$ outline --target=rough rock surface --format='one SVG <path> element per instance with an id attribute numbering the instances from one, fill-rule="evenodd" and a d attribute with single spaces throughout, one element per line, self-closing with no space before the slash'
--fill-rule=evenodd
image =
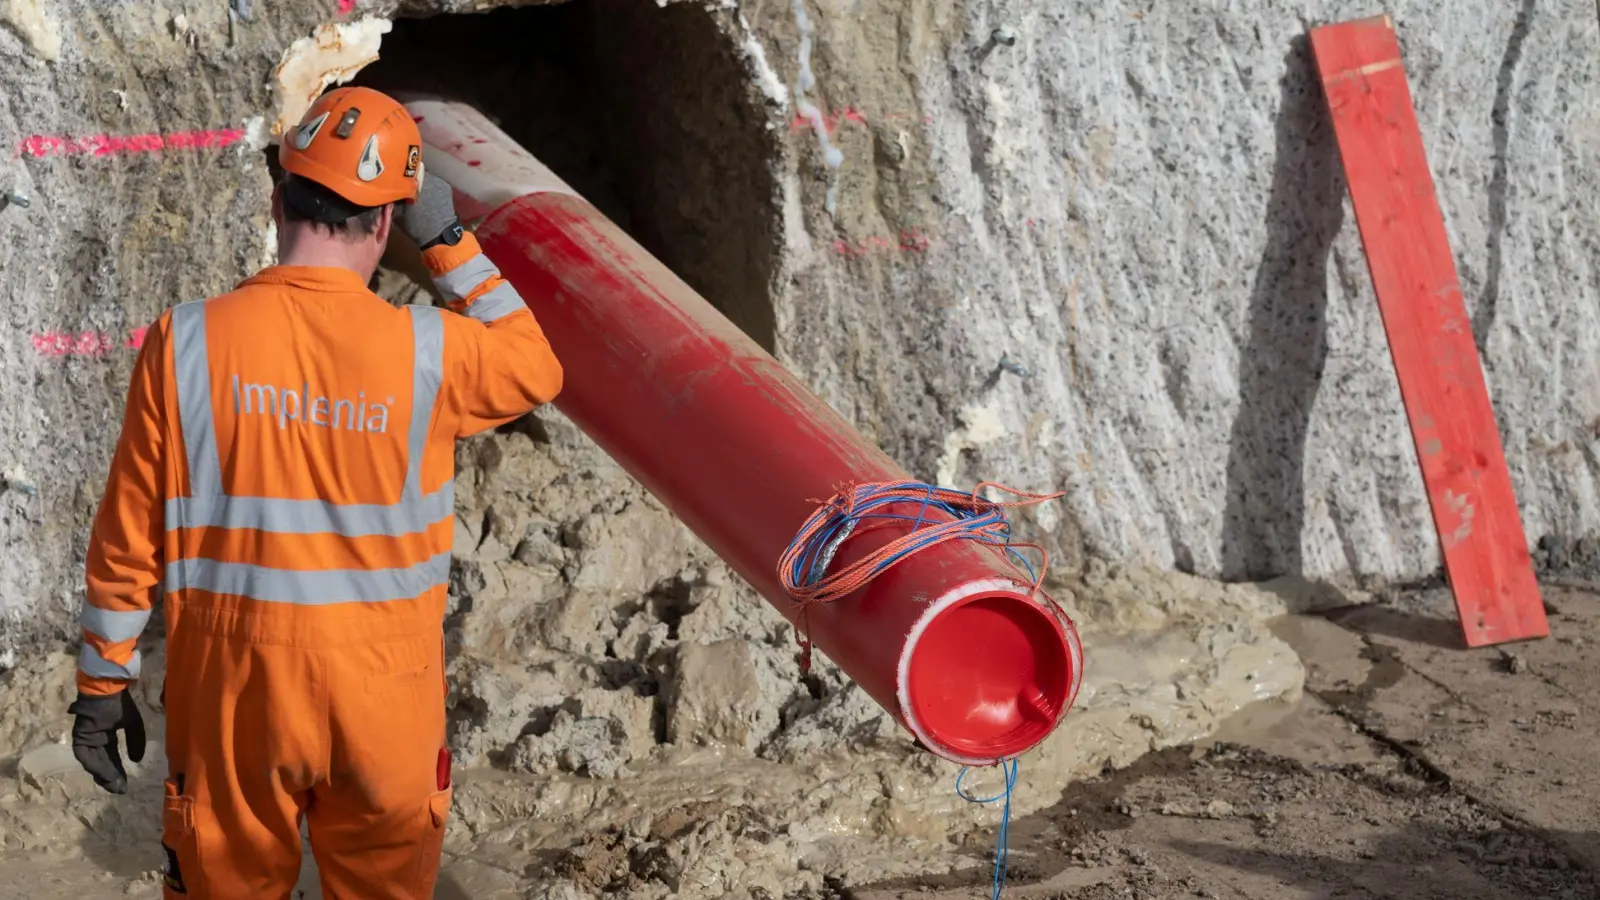
<path id="1" fill-rule="evenodd" d="M 674 669 L 674 678 L 668 697 L 668 736 L 672 742 L 719 743 L 754 749 L 776 724 L 776 711 L 766 704 L 758 683 L 757 667 L 750 644 L 735 638 L 708 645 L 688 643 L 679 646 Z"/>
<path id="2" fill-rule="evenodd" d="M 834 141 L 845 152 L 837 223 L 825 217 L 815 141 L 801 141 L 786 186 L 787 268 L 795 282 L 778 306 L 783 355 L 912 469 L 960 485 L 986 478 L 1071 491 L 1066 513 L 1037 523 L 1058 542 L 1129 562 L 1235 577 L 1293 573 L 1317 577 L 1410 578 L 1433 572 L 1439 556 L 1327 117 L 1301 36 L 1307 25 L 1371 15 L 1379 8 L 1356 2 L 1192 4 L 1069 2 L 1028 5 L 991 0 L 903 9 L 889 4 L 820 16 L 816 67 L 829 107 L 843 113 Z M 1530 537 L 1595 531 L 1596 281 L 1593 259 L 1600 104 L 1592 93 L 1600 47 L 1590 3 L 1392 4 L 1417 110 Z M 752 23 L 774 33 L 779 68 L 795 56 L 781 4 L 765 4 Z M 1017 34 L 1015 46 L 982 47 L 999 25 Z"/>
<path id="3" fill-rule="evenodd" d="M 1001 1 L 861 8 L 835 0 L 811 8 L 813 89 L 844 165 L 826 169 L 815 134 L 794 122 L 799 37 L 790 3 L 716 7 L 582 0 L 565 7 L 399 21 L 375 69 L 390 84 L 423 69 L 456 71 L 464 48 L 484 59 L 472 79 L 485 96 L 516 71 L 517 95 L 478 98 L 542 155 L 919 475 L 962 486 L 988 476 L 1030 488 L 1066 487 L 1069 500 L 1026 517 L 1056 549 L 1211 575 L 1407 580 L 1436 570 L 1437 551 L 1325 114 L 1300 36 L 1307 24 L 1370 13 L 1359 2 L 1262 2 L 1201 9 L 1139 2 L 1022 5 Z M 0 410 L 5 467 L 0 524 L 0 649 L 70 638 L 87 526 L 101 489 L 137 330 L 168 304 L 222 290 L 268 258 L 267 173 L 255 151 L 277 113 L 271 72 L 289 45 L 339 13 L 312 3 L 194 8 L 162 2 L 99 9 L 11 4 L 0 12 L 0 55 L 7 67 L 0 135 L 19 151 L 0 164 L 0 186 L 31 198 L 0 210 L 0 288 L 10 320 L 0 359 L 12 388 Z M 1589 3 L 1395 7 L 1413 90 L 1531 539 L 1595 532 L 1596 347 L 1594 174 L 1600 135 L 1595 18 Z M 487 7 L 371 3 L 348 19 Z M 614 549 L 614 559 L 660 579 L 673 565 Z M 586 496 L 601 532 L 627 529 Z M 986 40 L 1001 25 L 1017 37 L 1011 47 Z M 519 508 L 553 522 L 565 508 Z M 835 216 L 824 209 L 825 190 L 836 179 Z"/>

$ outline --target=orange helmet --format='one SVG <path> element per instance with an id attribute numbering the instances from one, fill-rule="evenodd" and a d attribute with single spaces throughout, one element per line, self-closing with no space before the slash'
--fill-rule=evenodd
<path id="1" fill-rule="evenodd" d="M 340 221 L 364 209 L 399 201 L 415 201 L 423 174 L 420 131 L 407 110 L 393 98 L 367 87 L 345 87 L 325 93 L 309 109 L 297 127 L 284 136 L 279 148 L 279 160 L 284 170 L 327 189 L 349 205 L 334 203 L 316 217 L 326 221 Z"/>

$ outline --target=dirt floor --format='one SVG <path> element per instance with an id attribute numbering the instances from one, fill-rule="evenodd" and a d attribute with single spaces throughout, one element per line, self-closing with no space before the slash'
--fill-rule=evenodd
<path id="1" fill-rule="evenodd" d="M 1480 651 L 1458 650 L 1449 594 L 1425 590 L 1319 616 L 1282 619 L 1274 629 L 1305 659 L 1308 685 L 1300 703 L 1251 706 L 1206 743 L 1149 754 L 1133 766 L 1074 785 L 1054 807 L 1012 823 L 1007 898 L 1130 898 L 1448 898 L 1458 900 L 1600 897 L 1600 770 L 1593 765 L 1594 715 L 1600 707 L 1600 593 L 1546 587 L 1554 636 L 1549 640 Z M 589 837 L 562 851 L 520 851 L 512 842 L 480 840 L 447 851 L 440 898 L 663 896 L 657 872 L 707 838 L 707 826 L 747 835 L 783 830 L 783 810 L 712 797 L 640 826 Z M 935 876 L 829 878 L 783 894 L 792 897 L 921 900 L 988 896 L 994 829 L 985 827 L 945 847 L 953 872 Z M 88 900 L 158 894 L 156 877 L 84 858 L 0 853 L 0 897 Z M 861 845 L 886 861 L 921 848 Z M 754 887 L 742 895 L 775 899 L 779 893 Z M 756 858 L 741 882 L 761 880 Z M 497 792 L 504 802 L 518 803 L 510 789 Z"/>
<path id="2" fill-rule="evenodd" d="M 1125 770 L 1071 788 L 1056 807 L 1013 824 L 1007 895 L 1021 900 L 1190 897 L 1505 900 L 1600 897 L 1600 773 L 1594 765 L 1595 717 L 1600 707 L 1600 597 L 1593 593 L 1547 586 L 1553 639 L 1501 649 L 1461 651 L 1447 592 L 1436 589 L 1322 617 L 1284 620 L 1276 631 L 1300 652 L 1308 670 L 1306 697 L 1293 708 L 1248 709 L 1210 744 L 1155 753 Z M 978 896 L 987 891 L 988 870 L 968 870 L 942 878 L 863 886 L 846 892 L 860 900 L 923 900 Z M 970 845 L 986 844 L 993 834 L 972 835 Z"/>

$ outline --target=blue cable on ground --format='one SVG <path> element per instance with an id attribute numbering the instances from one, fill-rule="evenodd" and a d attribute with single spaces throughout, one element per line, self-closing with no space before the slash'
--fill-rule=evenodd
<path id="1" fill-rule="evenodd" d="M 970 767 L 964 766 L 956 777 L 955 788 L 957 795 L 969 802 L 985 804 L 1004 799 L 1002 820 L 998 833 L 992 888 L 991 900 L 999 900 L 1005 883 L 1008 855 L 1009 822 L 1012 796 L 1019 772 L 1019 759 L 1014 758 L 1009 761 L 1002 759 L 1000 764 L 1005 776 L 1005 786 L 1002 793 L 988 798 L 976 798 L 962 790 L 962 780 Z"/>
<path id="2" fill-rule="evenodd" d="M 967 494 L 908 479 L 904 481 L 853 485 L 845 488 L 811 514 L 779 559 L 778 574 L 786 591 L 801 605 L 795 634 L 802 647 L 800 666 L 803 673 L 809 669 L 810 645 L 802 623 L 807 603 L 826 602 L 848 595 L 911 554 L 944 541 L 965 540 L 991 546 L 1011 560 L 1032 580 L 1036 592 L 1049 559 L 1043 547 L 1033 544 L 1014 545 L 1004 508 L 1055 499 L 1063 494 L 1032 494 L 992 485 L 1023 500 L 1008 502 L 991 501 L 980 496 L 986 483 Z M 1012 796 L 1019 775 L 1020 760 L 1002 758 L 999 763 L 1006 780 L 1003 792 L 991 798 L 976 798 L 965 792 L 961 784 L 969 767 L 964 766 L 955 778 L 955 793 L 967 802 L 986 804 L 1004 800 L 994 865 L 991 900 L 1000 900 L 1007 873 L 1009 828 Z M 838 548 L 857 531 L 891 525 L 908 526 L 900 536 L 838 573 L 827 574 Z M 1045 559 L 1038 570 L 1018 549 L 1018 545 L 1038 550 Z M 894 504 L 918 504 L 916 516 L 883 509 Z M 929 522 L 929 513 L 937 509 L 950 520 Z"/>

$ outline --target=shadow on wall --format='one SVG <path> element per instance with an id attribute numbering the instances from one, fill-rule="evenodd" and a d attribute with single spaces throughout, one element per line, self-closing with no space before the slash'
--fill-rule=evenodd
<path id="1" fill-rule="evenodd" d="M 1493 364 L 1487 353 L 1488 338 L 1495 324 L 1499 303 L 1506 227 L 1508 222 L 1509 132 L 1511 97 L 1516 71 L 1530 27 L 1535 0 L 1524 0 L 1509 36 L 1497 80 L 1496 92 L 1491 114 L 1494 147 L 1493 172 L 1489 188 L 1488 259 L 1482 296 L 1473 313 L 1473 330 L 1477 346 L 1486 367 Z"/>
<path id="2" fill-rule="evenodd" d="M 1276 129 L 1274 172 L 1266 214 L 1267 243 L 1256 274 L 1249 305 L 1249 329 L 1239 357 L 1240 407 L 1231 432 L 1221 553 L 1223 578 L 1252 580 L 1302 571 L 1301 538 L 1304 522 L 1303 466 L 1311 410 L 1327 357 L 1327 270 L 1334 240 L 1342 227 L 1344 183 L 1332 127 L 1328 119 L 1308 40 L 1297 37 L 1287 56 Z"/>

